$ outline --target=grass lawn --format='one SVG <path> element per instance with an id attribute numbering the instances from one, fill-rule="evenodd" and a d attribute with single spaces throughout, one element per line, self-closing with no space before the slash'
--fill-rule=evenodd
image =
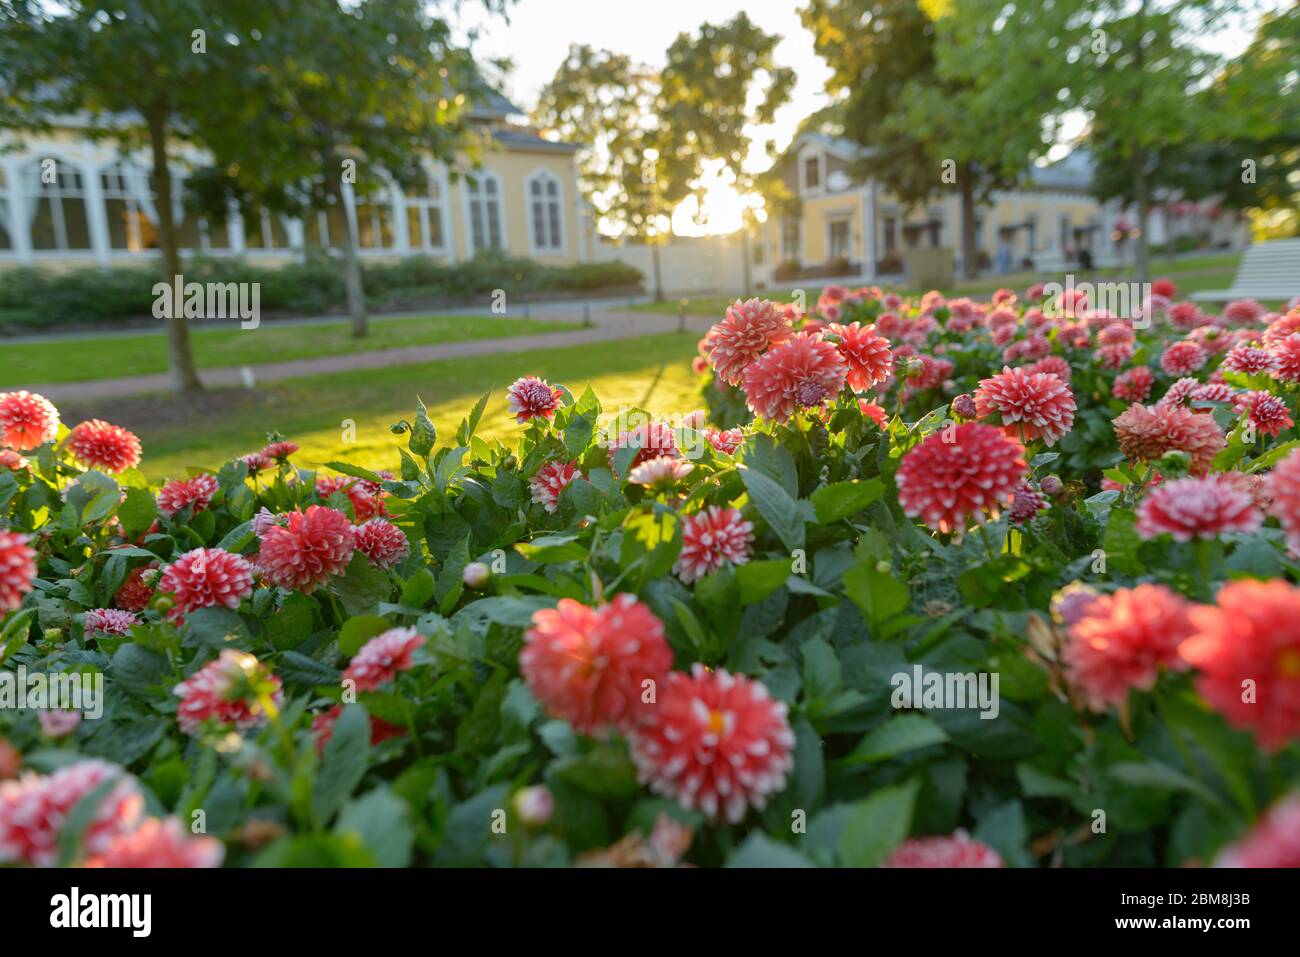
<path id="1" fill-rule="evenodd" d="M 1211 289 L 1225 289 L 1230 287 L 1241 253 L 1216 253 L 1184 259 L 1171 259 L 1161 256 L 1152 256 L 1150 273 L 1154 278 L 1167 277 L 1173 279 L 1179 288 L 1180 296 L 1190 292 Z M 999 288 L 1005 287 L 1021 291 L 1044 277 L 1037 272 L 1020 272 L 968 281 L 959 279 L 951 288 L 941 290 L 948 296 L 987 296 Z M 737 297 L 713 297 L 688 298 L 685 308 L 688 315 L 722 317 L 726 309 Z M 808 285 L 764 291 L 760 295 L 780 300 L 792 299 L 795 288 L 802 288 L 808 302 L 814 304 L 823 286 L 814 279 Z M 638 304 L 630 308 L 636 311 L 660 314 L 676 314 L 680 307 L 679 299 Z M 1131 273 L 1122 267 L 1096 271 L 1096 278 L 1116 279 Z M 906 295 L 920 295 L 921 290 L 894 287 L 886 283 L 885 288 Z"/>
<path id="2" fill-rule="evenodd" d="M 363 340 L 352 339 L 347 322 L 278 325 L 268 322 L 255 329 L 203 329 L 199 321 L 191 322 L 191 338 L 197 365 L 202 368 L 265 363 L 429 344 L 437 344 L 577 329 L 578 323 L 528 320 L 524 318 L 436 316 L 421 318 L 371 318 L 369 335 Z M 0 344 L 6 360 L 0 368 L 0 387 L 89 380 L 166 372 L 165 336 L 158 334 L 56 339 L 43 343 Z"/>
<path id="3" fill-rule="evenodd" d="M 158 397 L 66 405 L 63 418 L 74 423 L 95 414 L 137 431 L 144 445 L 144 471 L 152 479 L 184 474 L 187 466 L 216 467 L 233 456 L 260 449 L 268 431 L 277 430 L 303 447 L 294 461 L 305 468 L 338 458 L 373 468 L 398 469 L 397 449 L 406 439 L 390 434 L 388 426 L 401 418 L 413 418 L 416 394 L 424 399 L 442 442 L 451 441 L 456 427 L 483 391 L 493 391 L 478 432 L 486 438 L 508 439 L 520 429 L 506 410 L 504 388 L 522 374 L 538 374 L 579 394 L 590 382 L 611 414 L 621 407 L 641 406 L 657 414 L 681 413 L 699 407 L 696 378 L 690 369 L 697 336 L 671 333 L 623 341 L 444 361 L 291 380 L 253 390 L 227 390 L 209 393 L 190 403 L 160 402 Z M 343 443 L 344 420 L 355 421 L 355 443 Z"/>

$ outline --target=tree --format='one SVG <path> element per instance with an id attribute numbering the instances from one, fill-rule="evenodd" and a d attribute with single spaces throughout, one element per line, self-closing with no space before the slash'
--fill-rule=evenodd
<path id="1" fill-rule="evenodd" d="M 126 150 L 148 147 L 151 158 L 150 179 L 158 215 L 161 277 L 169 284 L 182 270 L 171 198 L 175 193 L 171 169 L 175 144 L 182 139 L 194 141 L 238 135 L 232 130 L 216 130 L 202 120 L 209 103 L 232 95 L 247 41 L 272 23 L 270 4 L 249 0 L 171 0 L 165 5 L 136 0 L 68 0 L 55 6 L 35 0 L 13 0 L 0 8 L 0 85 L 9 100 L 0 120 L 9 126 L 32 131 L 51 127 L 59 117 L 83 113 L 90 119 L 92 135 L 115 140 Z M 166 318 L 168 362 L 172 387 L 179 391 L 200 389 L 184 314 Z"/>
<path id="2" fill-rule="evenodd" d="M 659 199 L 654 190 L 654 164 L 658 161 L 655 103 L 659 85 L 658 73 L 622 54 L 575 44 L 540 96 L 532 118 L 539 125 L 585 147 L 579 155 L 581 191 L 605 229 L 653 244 L 655 298 L 662 299 L 662 281 L 657 242 L 664 232 Z"/>
<path id="3" fill-rule="evenodd" d="M 1149 215 L 1161 155 L 1215 139 L 1218 120 L 1205 110 L 1205 100 L 1195 94 L 1210 85 L 1221 61 L 1197 42 L 1241 6 L 1232 0 L 1078 0 L 1069 28 L 1069 57 L 1076 75 L 1069 102 L 1089 113 L 1106 161 L 1127 170 L 1131 188 L 1124 190 L 1136 209 L 1138 234 L 1135 246 L 1135 269 L 1139 283 L 1149 278 Z M 1104 173 L 1098 180 L 1104 184 L 1108 178 Z"/>
<path id="4" fill-rule="evenodd" d="M 703 24 L 695 35 L 680 33 L 666 52 L 664 68 L 657 72 L 620 54 L 575 45 L 542 94 L 533 119 L 568 139 L 587 145 L 581 159 L 583 191 L 606 227 L 649 242 L 653 248 L 655 297 L 663 299 L 658 246 L 668 231 L 663 224 L 670 210 L 688 196 L 701 191 L 701 177 L 709 163 L 721 166 L 742 194 L 754 188 L 754 177 L 745 166 L 750 140 L 746 127 L 771 121 L 776 110 L 789 99 L 794 80 L 794 71 L 776 64 L 775 48 L 781 38 L 762 32 L 743 12 L 723 25 Z"/>
<path id="5" fill-rule="evenodd" d="M 232 201 L 293 215 L 330 206 L 344 208 L 346 182 L 358 197 L 372 196 L 393 184 L 405 188 L 427 183 L 426 157 L 447 161 L 463 152 L 472 159 L 480 145 L 469 124 L 469 106 L 493 96 L 468 47 L 457 43 L 447 20 L 436 15 L 439 4 L 416 0 L 374 0 L 345 4 L 315 0 L 273 0 L 278 15 L 275 29 L 264 34 L 255 45 L 256 69 L 244 73 L 242 95 L 210 106 L 225 127 L 240 129 L 240 135 L 207 144 L 214 158 L 208 181 L 209 201 Z M 342 246 L 347 301 L 354 337 L 367 333 L 366 305 L 355 232 L 350 217 Z M 511 0 L 482 0 L 491 12 L 504 12 Z"/>
<path id="6" fill-rule="evenodd" d="M 1054 54 L 1049 46 L 1033 47 L 1018 41 L 1016 10 L 1029 11 L 1031 5 L 972 0 L 939 3 L 914 0 L 812 0 L 801 12 L 805 24 L 813 31 L 816 48 L 833 70 L 827 88 L 841 97 L 844 135 L 865 148 L 857 172 L 881 180 L 905 205 L 918 205 L 956 185 L 960 195 L 963 273 L 972 278 L 979 271 L 974 212 L 995 190 L 1013 187 L 1024 175 L 1032 158 L 1045 150 L 1044 121 L 1057 105 L 1053 93 Z"/>

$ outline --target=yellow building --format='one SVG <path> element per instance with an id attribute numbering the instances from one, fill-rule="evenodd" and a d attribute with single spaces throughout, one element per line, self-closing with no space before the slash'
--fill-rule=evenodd
<path id="1" fill-rule="evenodd" d="M 577 189 L 576 146 L 549 140 L 513 120 L 522 112 L 500 96 L 470 111 L 472 120 L 491 140 L 479 167 L 426 161 L 427 182 L 422 189 L 406 192 L 389 182 L 359 200 L 345 182 L 346 206 L 295 218 L 263 213 L 245 218 L 234 208 L 222 223 L 187 215 L 181 201 L 184 177 L 204 164 L 202 153 L 184 146 L 175 151 L 172 174 L 178 186 L 173 202 L 185 255 L 240 257 L 264 264 L 280 264 L 301 258 L 309 248 L 337 248 L 352 217 L 362 257 L 383 260 L 423 254 L 452 263 L 491 249 L 556 265 L 587 260 L 589 240 L 586 206 Z M 0 268 L 31 265 L 55 268 L 126 265 L 150 260 L 157 246 L 156 207 L 148 176 L 150 162 L 146 151 L 124 154 L 116 145 L 89 139 L 84 121 L 71 117 L 56 130 L 19 136 L 0 134 Z"/>
<path id="2" fill-rule="evenodd" d="M 925 204 L 908 208 L 875 179 L 862 180 L 852 172 L 861 148 L 847 140 L 812 131 L 798 137 L 778 164 L 778 173 L 790 195 L 797 200 L 795 213 L 770 216 L 763 230 L 760 260 L 773 282 L 798 275 L 873 279 L 902 275 L 906 250 L 920 246 L 952 247 L 961 270 L 961 217 L 959 197 L 954 187 Z M 975 228 L 981 268 L 999 271 L 1022 268 L 1055 269 L 1068 265 L 1085 245 L 1099 264 L 1118 255 L 1110 242 L 1111 224 L 1119 209 L 1101 205 L 1088 194 L 1091 174 L 1086 153 L 1077 151 L 1058 164 L 1028 170 L 1022 187 L 993 194 L 989 203 L 978 208 Z"/>

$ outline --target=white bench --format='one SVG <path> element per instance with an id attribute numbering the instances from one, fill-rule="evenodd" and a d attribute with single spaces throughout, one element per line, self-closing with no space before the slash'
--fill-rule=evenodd
<path id="1" fill-rule="evenodd" d="M 1286 302 L 1300 294 L 1300 239 L 1287 239 L 1255 244 L 1245 250 L 1231 288 L 1227 290 L 1213 290 L 1194 292 L 1190 298 L 1200 301 L 1223 302 L 1240 299 L 1254 299 L 1264 301 L 1280 300 Z"/>

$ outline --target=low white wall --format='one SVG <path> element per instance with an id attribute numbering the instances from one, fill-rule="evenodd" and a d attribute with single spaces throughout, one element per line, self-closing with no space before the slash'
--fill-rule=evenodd
<path id="1" fill-rule="evenodd" d="M 661 278 L 665 297 L 670 297 L 744 289 L 744 249 L 740 236 L 730 235 L 721 237 L 676 238 L 660 247 Z M 590 259 L 597 262 L 619 260 L 640 270 L 644 276 L 644 288 L 652 294 L 654 286 L 653 251 L 648 245 L 600 240 L 593 244 Z M 754 268 L 751 282 L 762 279 L 762 270 Z"/>

